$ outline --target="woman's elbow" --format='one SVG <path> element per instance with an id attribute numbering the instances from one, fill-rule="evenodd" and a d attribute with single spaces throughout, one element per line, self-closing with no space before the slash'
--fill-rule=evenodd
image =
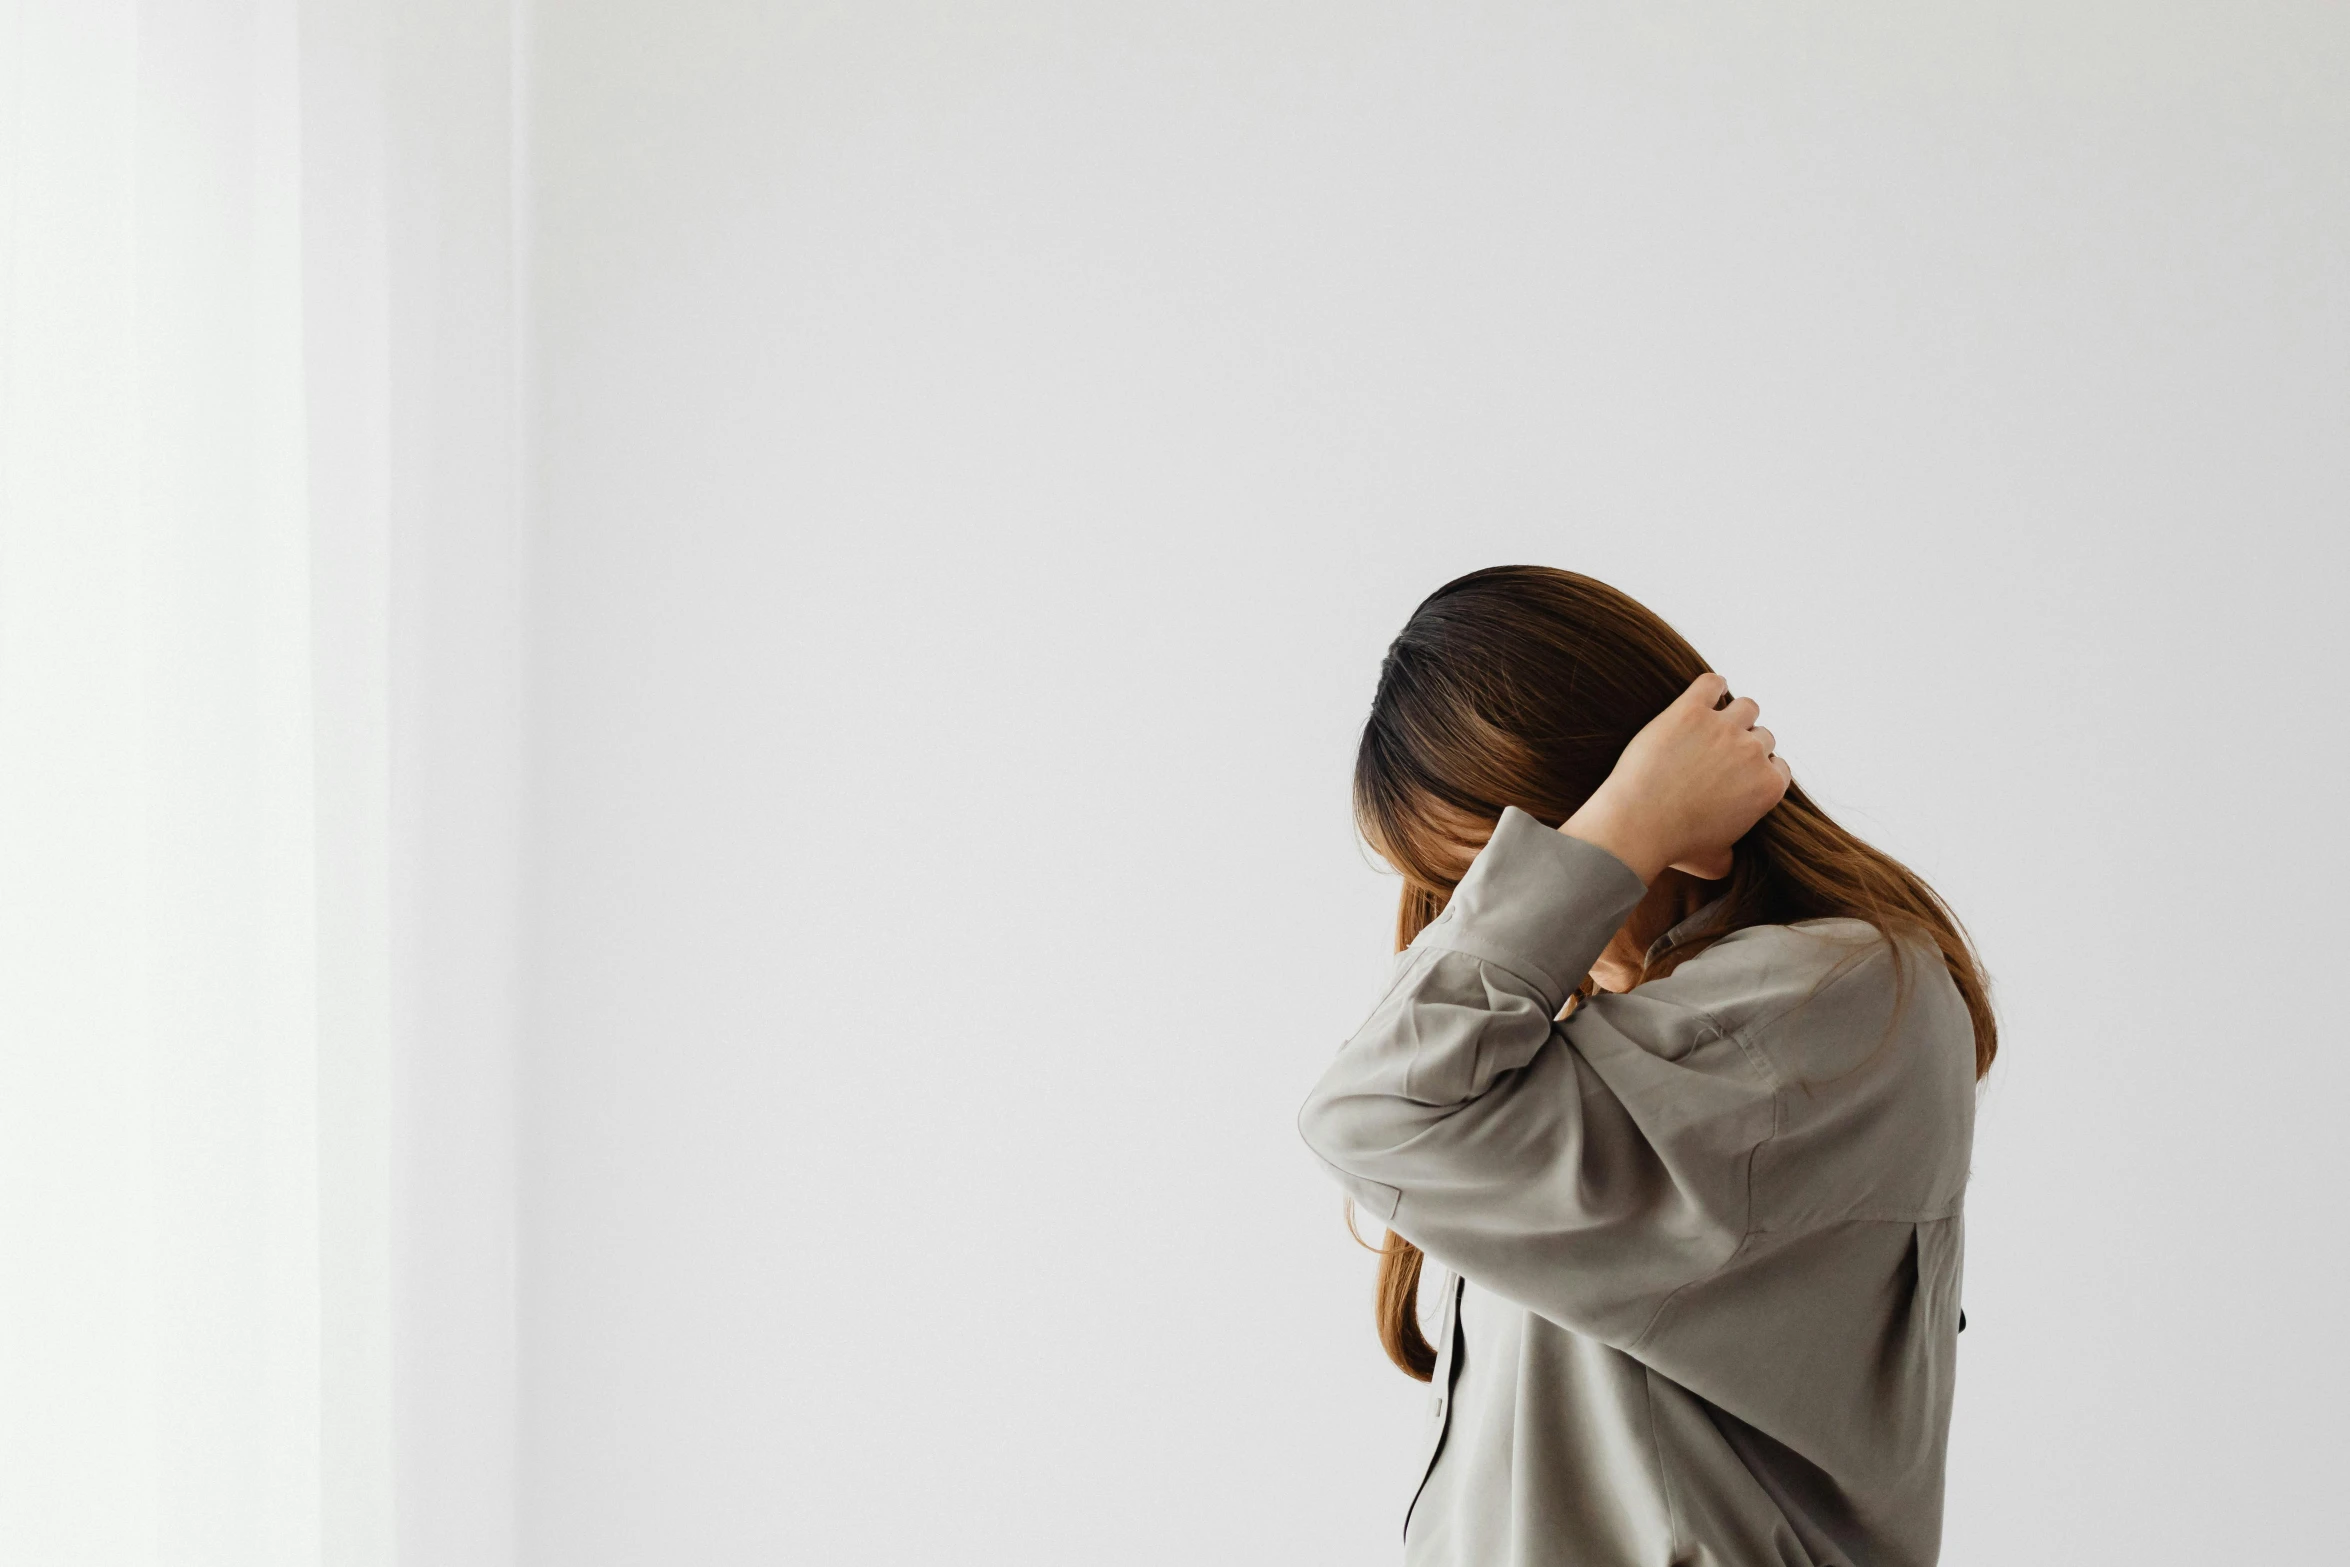
<path id="1" fill-rule="evenodd" d="M 1297 1113 L 1295 1123 L 1300 1138 L 1315 1155 L 1327 1162 L 1336 1163 L 1334 1154 L 1343 1147 L 1339 1119 L 1332 1114 L 1330 1098 L 1318 1089 L 1306 1098 Z"/>
<path id="2" fill-rule="evenodd" d="M 1348 1195 L 1374 1220 L 1384 1223 L 1393 1218 L 1402 1196 L 1401 1190 L 1378 1177 L 1386 1171 L 1380 1153 L 1393 1144 L 1378 1127 L 1366 1123 L 1363 1099 L 1357 1096 L 1315 1094 L 1307 1099 L 1296 1116 L 1300 1137 Z"/>
<path id="3" fill-rule="evenodd" d="M 1303 1103 L 1295 1119 L 1300 1137 L 1317 1157 L 1337 1169 L 1352 1174 L 1365 1174 L 1396 1141 L 1395 1130 L 1389 1123 L 1387 1102 L 1379 1096 L 1319 1088 Z"/>

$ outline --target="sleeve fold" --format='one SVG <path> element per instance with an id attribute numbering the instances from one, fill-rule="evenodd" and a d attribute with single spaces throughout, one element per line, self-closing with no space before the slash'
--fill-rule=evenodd
<path id="1" fill-rule="evenodd" d="M 1509 808 L 1441 916 L 1402 953 L 1388 993 L 1330 1063 L 1297 1117 L 1301 1136 L 1351 1196 L 1439 1263 L 1570 1328 L 1621 1344 L 1635 1340 L 1667 1294 L 1724 1262 L 1744 1237 L 1747 1155 L 1771 1129 L 1770 1097 L 1728 1039 L 1666 1060 L 1640 1046 L 1655 1004 L 1603 996 L 1562 1026 L 1554 1017 L 1647 890 L 1617 857 Z M 1576 1041 L 1586 1040 L 1608 1069 L 1599 1071 Z"/>

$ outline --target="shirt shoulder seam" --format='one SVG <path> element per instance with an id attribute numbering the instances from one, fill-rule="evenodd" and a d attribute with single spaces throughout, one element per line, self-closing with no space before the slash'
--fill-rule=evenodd
<path id="1" fill-rule="evenodd" d="M 1638 1335 L 1626 1347 L 1626 1353 L 1635 1353 L 1651 1339 L 1664 1317 L 1681 1294 L 1723 1273 L 1746 1251 L 1757 1234 L 1771 1233 L 1757 1224 L 1754 1206 L 1754 1167 L 1760 1151 L 1776 1139 L 1783 1127 L 1784 1097 L 1779 1076 L 1742 1028 L 1721 1036 L 1733 1042 L 1762 1075 L 1771 1095 L 1772 1120 L 1769 1131 L 1746 1149 L 1742 1174 L 1744 1221 L 1738 1244 L 1716 1266 L 1674 1288 L 1661 1300 Z"/>

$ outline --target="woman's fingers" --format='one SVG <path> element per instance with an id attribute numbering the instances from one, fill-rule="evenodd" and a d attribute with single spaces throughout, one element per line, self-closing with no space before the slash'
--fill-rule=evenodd
<path id="1" fill-rule="evenodd" d="M 1752 698 L 1733 698 L 1726 677 L 1709 670 L 1701 674 L 1674 703 L 1633 737 L 1601 786 L 1560 829 L 1610 849 L 1648 881 L 1665 865 L 1680 864 L 1709 880 L 1728 873 L 1729 848 L 1786 794 L 1792 773 L 1775 755 L 1776 736 L 1757 725 L 1760 707 Z"/>
<path id="2" fill-rule="evenodd" d="M 1720 686 L 1720 706 L 1713 711 L 1740 740 L 1753 746 L 1753 750 L 1738 753 L 1746 759 L 1732 764 L 1738 775 L 1754 781 L 1744 787 L 1759 785 L 1758 775 L 1744 771 L 1757 759 L 1769 768 L 1768 802 L 1762 808 L 1766 810 L 1782 798 L 1791 784 L 1791 768 L 1776 756 L 1776 737 L 1773 731 L 1759 724 L 1760 704 L 1751 697 L 1730 697 L 1725 679 Z"/>

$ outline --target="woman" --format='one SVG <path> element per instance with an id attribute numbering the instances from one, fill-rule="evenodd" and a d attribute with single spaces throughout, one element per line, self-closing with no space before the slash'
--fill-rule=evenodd
<path id="1" fill-rule="evenodd" d="M 1835 824 L 1795 786 L 1757 712 L 1661 620 L 1623 594 L 1575 573 L 1518 565 L 1452 581 L 1421 605 L 1388 651 L 1358 756 L 1354 800 L 1362 832 L 1404 879 L 1396 962 L 1385 998 L 1341 1049 L 1300 1112 L 1300 1131 L 1352 1199 L 1387 1225 L 1377 1304 L 1387 1354 L 1431 1387 L 1427 1465 L 1404 1522 L 1408 1564 L 1914 1567 L 1938 1556 L 1975 1085 L 1996 1051 L 1986 984 L 1959 923 L 1919 878 Z M 1423 1255 L 1435 1261 L 1433 1334 L 1418 1319 Z"/>

